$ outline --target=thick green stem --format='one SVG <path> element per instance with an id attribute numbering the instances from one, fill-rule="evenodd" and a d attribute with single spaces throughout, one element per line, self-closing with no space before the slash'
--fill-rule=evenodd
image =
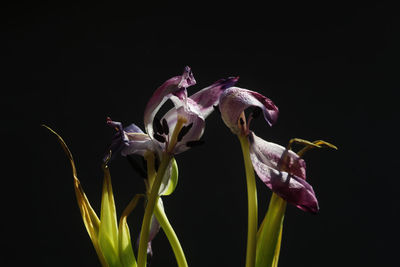
<path id="1" fill-rule="evenodd" d="M 162 181 L 162 179 L 169 164 L 172 158 L 171 154 L 165 153 L 162 156 L 161 163 L 159 168 L 155 179 L 151 189 L 151 192 L 148 198 L 144 216 L 141 229 L 139 246 L 138 253 L 138 267 L 145 267 L 147 260 L 147 245 L 149 236 L 149 232 L 151 220 L 151 218 L 154 212 L 155 206 L 158 201 L 159 195 L 159 191 Z"/>
<path id="2" fill-rule="evenodd" d="M 170 223 L 168 219 L 160 202 L 158 201 L 155 208 L 155 214 L 156 218 L 160 224 L 160 225 L 167 237 L 174 253 L 179 267 L 187 267 L 188 265 L 182 248 L 177 236 Z"/>
<path id="3" fill-rule="evenodd" d="M 279 256 L 282 231 L 284 216 L 286 208 L 286 201 L 274 193 L 273 192 L 270 202 L 267 213 L 262 223 L 258 236 L 257 243 L 256 266 L 268 267 L 272 267 L 277 266 Z"/>
<path id="4" fill-rule="evenodd" d="M 247 187 L 248 199 L 248 232 L 247 239 L 246 262 L 246 267 L 255 267 L 256 251 L 256 241 L 258 221 L 257 214 L 257 194 L 255 176 L 254 171 L 250 157 L 249 148 L 249 142 L 246 136 L 242 135 L 238 135 L 240 141 L 243 154 L 244 161 L 246 174 Z"/>

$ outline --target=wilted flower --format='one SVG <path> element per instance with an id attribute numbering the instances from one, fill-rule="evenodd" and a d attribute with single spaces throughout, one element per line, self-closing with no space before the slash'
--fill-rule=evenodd
<path id="1" fill-rule="evenodd" d="M 236 87 L 231 87 L 221 94 L 220 101 L 220 110 L 222 118 L 226 125 L 238 136 L 241 143 L 245 163 L 248 194 L 249 212 L 246 266 L 267 267 L 276 267 L 278 263 L 284 215 L 287 201 L 302 210 L 315 213 L 319 210 L 318 203 L 312 186 L 306 182 L 306 170 L 305 161 L 299 157 L 311 147 L 320 147 L 324 145 L 337 148 L 332 145 L 323 141 L 317 141 L 313 143 L 297 138 L 291 140 L 287 148 L 264 140 L 251 131 L 249 127 L 252 120 L 258 117 L 262 112 L 264 118 L 271 127 L 276 122 L 278 115 L 278 109 L 270 99 L 256 92 Z M 253 169 L 268 188 L 273 191 L 268 210 L 263 222 L 257 232 L 257 193 L 254 181 L 254 173 Z M 290 150 L 292 141 L 307 145 L 304 149 L 297 154 Z M 244 110 L 248 108 L 253 108 L 246 121 Z"/>
<path id="2" fill-rule="evenodd" d="M 238 78 L 232 78 L 222 79 L 192 95 L 188 98 L 186 88 L 195 84 L 196 82 L 189 67 L 186 67 L 182 75 L 174 77 L 168 80 L 156 90 L 147 104 L 144 114 L 145 133 L 136 125 L 132 124 L 125 128 L 118 122 L 114 122 L 108 118 L 108 124 L 119 130 L 113 140 L 111 147 L 113 154 L 120 151 L 123 156 L 131 154 L 138 154 L 143 156 L 148 151 L 155 152 L 156 156 L 161 156 L 162 151 L 172 154 L 178 154 L 187 150 L 198 142 L 203 134 L 205 126 L 205 120 L 209 114 L 213 111 L 213 107 L 218 104 L 221 93 L 236 82 Z M 175 106 L 160 119 L 156 115 L 160 108 L 167 100 L 171 100 Z"/>
<path id="3" fill-rule="evenodd" d="M 143 240 L 148 239 L 147 252 L 151 254 L 151 242 L 159 228 L 158 220 L 149 218 L 155 208 L 160 208 L 163 212 L 161 199 L 157 199 L 159 195 L 168 195 L 175 189 L 177 181 L 177 165 L 173 156 L 187 150 L 191 147 L 200 144 L 204 130 L 206 117 L 214 110 L 214 106 L 218 104 L 221 93 L 236 82 L 237 78 L 222 79 L 192 95 L 188 98 L 186 89 L 196 83 L 190 68 L 186 67 L 182 75 L 171 78 L 162 84 L 154 93 L 147 104 L 144 114 L 145 133 L 138 126 L 132 124 L 124 128 L 120 122 L 115 122 L 108 118 L 106 122 L 117 130 L 112 142 L 110 149 L 114 155 L 120 153 L 124 156 L 135 154 L 142 156 L 146 159 L 148 176 L 146 182 L 148 200 L 142 230 L 140 237 L 138 265 L 143 264 Z M 159 119 L 156 115 L 161 107 L 167 100 L 171 100 L 175 106 Z M 157 196 L 153 195 L 154 190 L 158 191 Z M 161 166 L 156 170 L 156 162 Z"/>
<path id="4" fill-rule="evenodd" d="M 269 125 L 273 125 L 276 121 L 278 116 L 278 109 L 272 101 L 266 97 L 256 92 L 236 87 L 231 87 L 224 92 L 221 96 L 219 105 L 222 118 L 225 123 L 231 130 L 235 134 L 247 137 L 249 144 L 249 152 L 253 167 L 260 179 L 274 192 L 290 203 L 303 210 L 315 213 L 318 211 L 318 203 L 313 188 L 305 181 L 306 177 L 305 172 L 306 167 L 304 160 L 300 158 L 297 154 L 279 145 L 264 140 L 254 134 L 249 128 L 251 120 L 259 116 L 261 111 L 265 119 Z M 244 116 L 244 110 L 251 107 L 256 108 L 250 113 L 247 123 Z"/>

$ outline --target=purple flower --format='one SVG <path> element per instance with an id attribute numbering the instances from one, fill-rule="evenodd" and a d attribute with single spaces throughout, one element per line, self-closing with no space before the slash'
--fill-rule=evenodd
<path id="1" fill-rule="evenodd" d="M 131 154 L 138 154 L 143 156 L 146 151 L 154 151 L 158 157 L 163 152 L 167 152 L 173 154 L 178 154 L 187 150 L 202 137 L 205 126 L 205 119 L 213 110 L 213 106 L 218 105 L 219 99 L 224 90 L 235 84 L 238 78 L 232 77 L 226 79 L 222 79 L 188 97 L 186 89 L 196 83 L 190 68 L 186 67 L 182 75 L 171 78 L 162 84 L 154 93 L 147 104 L 144 114 L 145 133 L 136 125 L 132 124 L 127 127 L 123 128 L 121 123 L 108 119 L 107 123 L 118 130 L 114 137 L 110 148 L 113 154 L 121 153 L 124 156 Z M 160 108 L 167 100 L 171 100 L 175 106 L 159 119 L 156 115 Z"/>
<path id="2" fill-rule="evenodd" d="M 206 118 L 214 110 L 214 106 L 218 104 L 220 96 L 223 91 L 236 83 L 237 79 L 233 77 L 219 80 L 211 85 L 188 97 L 186 89 L 196 83 L 190 68 L 186 67 L 182 75 L 171 78 L 162 84 L 153 94 L 146 106 L 144 114 L 145 133 L 136 125 L 132 124 L 124 128 L 120 122 L 113 121 L 107 117 L 107 124 L 115 128 L 117 131 L 112 140 L 110 148 L 112 157 L 120 153 L 124 156 L 135 154 L 142 156 L 147 160 L 152 159 L 152 161 L 146 163 L 152 165 L 153 169 L 146 182 L 148 194 L 151 192 L 150 188 L 152 186 L 155 176 L 154 162 L 155 158 L 160 160 L 164 152 L 173 155 L 181 153 L 187 150 L 192 146 L 199 143 L 204 131 Z M 177 166 L 174 158 L 169 164 L 163 176 L 161 185 L 159 191 L 159 195 L 166 195 L 171 193 L 176 186 L 177 178 Z M 153 215 L 151 222 L 147 247 L 147 253 L 152 255 L 151 242 L 158 232 L 160 227 L 157 220 Z M 167 100 L 171 100 L 175 106 L 160 118 L 156 116 L 161 107 Z M 153 155 L 153 157 L 149 156 L 149 153 Z"/>
<path id="3" fill-rule="evenodd" d="M 254 169 L 261 180 L 274 192 L 288 202 L 305 211 L 316 213 L 319 209 L 317 200 L 312 186 L 306 182 L 306 166 L 305 161 L 292 151 L 288 150 L 284 147 L 274 143 L 266 141 L 257 136 L 251 131 L 249 135 L 250 147 L 250 155 Z"/>
<path id="4" fill-rule="evenodd" d="M 299 157 L 296 153 L 281 146 L 264 140 L 254 134 L 249 128 L 251 120 L 257 117 L 262 112 L 265 119 L 269 125 L 273 125 L 276 121 L 278 116 L 278 109 L 272 101 L 264 96 L 256 92 L 236 87 L 230 87 L 221 94 L 219 106 L 222 118 L 226 125 L 230 128 L 232 132 L 238 135 L 246 136 L 249 142 L 249 152 L 253 167 L 260 179 L 274 192 L 288 202 L 305 211 L 316 213 L 319 209 L 317 200 L 312 186 L 306 182 L 306 170 L 305 161 Z M 255 108 L 250 114 L 246 122 L 244 115 L 244 110 L 251 107 Z"/>
<path id="5" fill-rule="evenodd" d="M 266 97 L 256 92 L 241 88 L 235 87 L 229 87 L 220 97 L 220 103 L 219 107 L 221 112 L 222 118 L 225 123 L 231 130 L 234 134 L 239 134 L 241 130 L 245 129 L 244 125 L 240 125 L 240 118 L 245 109 L 252 107 L 258 108 L 251 113 L 249 118 L 248 123 L 250 123 L 251 119 L 259 115 L 259 111 L 261 110 L 266 121 L 271 126 L 276 122 L 278 115 L 278 109 L 272 101 Z M 244 123 L 243 117 L 241 122 Z"/>

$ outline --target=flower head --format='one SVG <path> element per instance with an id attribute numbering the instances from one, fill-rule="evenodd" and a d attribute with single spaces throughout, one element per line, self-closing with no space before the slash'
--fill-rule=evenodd
<path id="1" fill-rule="evenodd" d="M 259 115 L 258 112 L 261 108 L 264 118 L 271 127 L 276 121 L 279 113 L 278 108 L 271 100 L 264 96 L 256 92 L 241 88 L 235 87 L 230 87 L 221 94 L 220 99 L 220 104 L 219 106 L 221 113 L 222 118 L 226 125 L 230 128 L 233 133 L 238 134 L 244 129 L 244 125 L 240 125 L 245 121 L 240 121 L 240 117 L 241 117 L 245 109 L 251 107 L 255 107 L 258 111 L 251 113 L 247 123 L 250 123 L 251 119 Z"/>
<path id="2" fill-rule="evenodd" d="M 288 202 L 305 211 L 316 213 L 319 208 L 315 193 L 311 185 L 306 182 L 306 166 L 305 161 L 292 151 L 284 147 L 274 143 L 265 141 L 251 132 L 249 136 L 250 146 L 250 156 L 255 171 L 264 184 L 277 194 Z"/>
<path id="3" fill-rule="evenodd" d="M 236 87 L 232 87 L 221 93 L 220 102 L 220 109 L 222 118 L 226 125 L 237 135 L 246 136 L 249 142 L 249 152 L 253 167 L 259 177 L 264 183 L 268 187 L 274 192 L 285 200 L 303 210 L 315 213 L 318 211 L 318 202 L 315 196 L 312 186 L 306 182 L 306 176 L 305 172 L 306 168 L 304 160 L 300 158 L 297 154 L 279 145 L 264 140 L 254 134 L 249 128 L 251 120 L 257 117 L 262 112 L 265 120 L 271 126 L 276 122 L 278 115 L 278 108 L 270 99 L 256 92 L 241 88 Z M 244 115 L 244 110 L 251 107 L 254 108 L 246 122 Z"/>
<path id="4" fill-rule="evenodd" d="M 121 123 L 108 119 L 107 123 L 118 130 L 114 137 L 110 148 L 115 155 L 118 151 L 124 156 L 131 154 L 138 154 L 143 156 L 146 151 L 154 151 L 158 156 L 163 152 L 167 152 L 173 154 L 178 154 L 189 149 L 193 143 L 198 141 L 202 137 L 205 126 L 205 119 L 213 110 L 213 106 L 218 104 L 220 97 L 224 90 L 232 86 L 239 79 L 233 77 L 219 80 L 189 97 L 187 95 L 187 87 L 194 85 L 196 82 L 189 67 L 186 67 L 182 75 L 171 78 L 162 84 L 153 94 L 146 106 L 144 114 L 145 133 L 136 125 L 132 124 L 127 127 L 123 128 Z M 161 107 L 167 100 L 171 100 L 175 106 L 159 119 L 156 115 Z"/>
<path id="5" fill-rule="evenodd" d="M 182 75 L 171 78 L 162 84 L 153 94 L 146 106 L 144 116 L 145 133 L 135 123 L 124 128 L 121 123 L 107 118 L 107 124 L 118 130 L 112 141 L 110 149 L 113 155 L 120 154 L 126 156 L 133 154 L 137 154 L 144 157 L 147 163 L 147 178 L 146 182 L 148 202 L 149 204 L 154 191 L 161 195 L 167 195 L 173 192 L 177 183 L 177 165 L 173 155 L 181 153 L 200 141 L 204 131 L 206 118 L 213 110 L 214 105 L 218 105 L 221 93 L 236 82 L 237 78 L 222 79 L 188 97 L 186 89 L 196 83 L 190 68 L 186 67 Z M 143 250 L 142 240 L 147 240 L 147 253 L 152 255 L 151 242 L 157 233 L 160 226 L 156 218 L 153 215 L 149 221 L 149 237 L 140 238 L 139 252 Z M 156 115 L 161 107 L 167 100 L 171 100 L 175 106 L 160 118 Z M 162 162 L 162 158 L 170 158 L 164 172 L 156 169 L 156 162 Z M 162 173 L 160 183 L 153 187 L 158 177 L 158 173 Z M 139 263 L 143 258 L 143 253 L 139 253 Z M 148 223 L 143 222 L 143 226 L 147 228 Z M 157 200 L 162 203 L 161 199 Z"/>

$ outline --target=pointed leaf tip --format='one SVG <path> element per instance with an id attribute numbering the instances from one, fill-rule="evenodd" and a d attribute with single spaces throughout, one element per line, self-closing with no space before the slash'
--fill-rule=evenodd
<path id="1" fill-rule="evenodd" d="M 56 136 L 63 149 L 65 153 L 69 159 L 72 170 L 73 177 L 74 181 L 74 188 L 78 204 L 85 227 L 87 231 L 95 249 L 102 266 L 108 266 L 100 247 L 99 242 L 98 236 L 100 225 L 100 221 L 96 213 L 90 204 L 80 182 L 78 178 L 74 161 L 71 152 L 62 137 L 56 132 L 48 126 L 42 123 L 42 126 L 47 129 Z"/>
<path id="2" fill-rule="evenodd" d="M 127 222 L 127 218 L 129 215 L 137 205 L 139 200 L 145 196 L 142 194 L 136 194 L 130 202 L 123 212 L 121 216 L 119 224 L 118 238 L 118 242 L 119 255 L 121 262 L 123 266 L 132 267 L 136 267 L 137 265 L 136 259 L 133 251 L 131 239 L 130 232 Z"/>
<path id="3" fill-rule="evenodd" d="M 100 247 L 106 259 L 110 266 L 119 266 L 120 262 L 118 255 L 118 229 L 116 213 L 114 198 L 112 189 L 111 178 L 108 167 L 103 168 L 104 174 L 102 196 L 101 204 L 100 225 L 99 233 L 98 238 Z"/>

